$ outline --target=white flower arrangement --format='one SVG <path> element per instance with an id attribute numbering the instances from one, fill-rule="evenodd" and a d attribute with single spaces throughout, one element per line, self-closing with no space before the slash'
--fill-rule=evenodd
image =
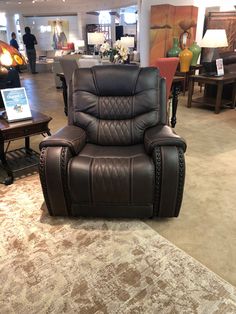
<path id="1" fill-rule="evenodd" d="M 123 63 L 128 60 L 129 50 L 127 47 L 123 46 L 121 41 L 119 40 L 117 40 L 114 45 L 113 54 L 114 58 L 114 62 L 117 63 Z"/>
<path id="2" fill-rule="evenodd" d="M 129 53 L 129 49 L 127 47 L 123 46 L 122 42 L 119 40 L 117 40 L 114 44 L 113 48 L 106 42 L 101 45 L 100 49 L 100 53 L 102 57 L 107 57 L 109 56 L 111 61 L 115 63 L 123 63 L 128 60 Z"/>
<path id="3" fill-rule="evenodd" d="M 102 57 L 109 56 L 110 54 L 111 47 L 109 43 L 107 42 L 106 42 L 102 44 L 99 50 Z"/>

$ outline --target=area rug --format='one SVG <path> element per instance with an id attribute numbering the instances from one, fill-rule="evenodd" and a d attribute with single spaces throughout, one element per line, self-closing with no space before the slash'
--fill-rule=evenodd
<path id="1" fill-rule="evenodd" d="M 73 219 L 57 218 L 50 217 L 46 211 L 38 178 L 38 174 L 18 180 L 11 186 L 0 186 L 1 197 L 0 216 L 0 313 L 48 314 L 53 313 L 79 313 L 83 314 L 98 313 L 182 313 L 236 313 L 236 293 L 235 288 L 162 237 L 140 220 Z"/>

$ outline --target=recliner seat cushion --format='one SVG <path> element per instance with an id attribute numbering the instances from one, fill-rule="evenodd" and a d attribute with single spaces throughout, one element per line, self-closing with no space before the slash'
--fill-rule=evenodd
<path id="1" fill-rule="evenodd" d="M 154 191 L 155 171 L 152 159 L 145 153 L 143 145 L 123 146 L 99 146 L 92 144 L 87 144 L 78 156 L 72 158 L 69 164 L 68 174 L 69 174 L 68 182 L 71 193 L 71 199 L 72 203 L 83 204 L 102 204 L 106 205 L 111 204 L 116 205 L 148 205 L 152 209 Z"/>

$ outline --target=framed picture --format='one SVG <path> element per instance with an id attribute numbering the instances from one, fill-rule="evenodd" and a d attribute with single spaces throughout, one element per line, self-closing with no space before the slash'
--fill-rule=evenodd
<path id="1" fill-rule="evenodd" d="M 21 120 L 32 119 L 32 116 L 25 89 L 24 87 L 19 87 L 21 88 L 16 88 L 2 89 L 1 92 L 5 109 L 6 111 L 6 118 L 8 122 L 21 121 Z"/>
<path id="2" fill-rule="evenodd" d="M 221 58 L 217 59 L 216 60 L 216 66 L 217 72 L 217 76 L 223 76 L 224 74 L 224 72 L 223 59 Z"/>

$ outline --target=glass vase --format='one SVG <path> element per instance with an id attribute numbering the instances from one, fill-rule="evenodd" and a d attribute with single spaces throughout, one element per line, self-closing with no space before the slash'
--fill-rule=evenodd
<path id="1" fill-rule="evenodd" d="M 192 61 L 191 59 L 191 64 L 192 66 L 196 66 L 197 64 L 198 59 L 201 52 L 201 48 L 198 44 L 197 46 L 197 42 L 194 41 L 190 47 L 189 46 L 189 50 L 193 53 Z"/>
<path id="2" fill-rule="evenodd" d="M 180 71 L 183 72 L 188 72 L 190 67 L 193 54 L 188 48 L 183 49 L 179 54 L 180 64 Z"/>
<path id="3" fill-rule="evenodd" d="M 174 37 L 173 40 L 173 44 L 172 48 L 168 50 L 167 55 L 167 57 L 178 57 L 179 53 L 181 52 L 181 48 L 179 46 L 179 39 L 176 37 Z"/>

